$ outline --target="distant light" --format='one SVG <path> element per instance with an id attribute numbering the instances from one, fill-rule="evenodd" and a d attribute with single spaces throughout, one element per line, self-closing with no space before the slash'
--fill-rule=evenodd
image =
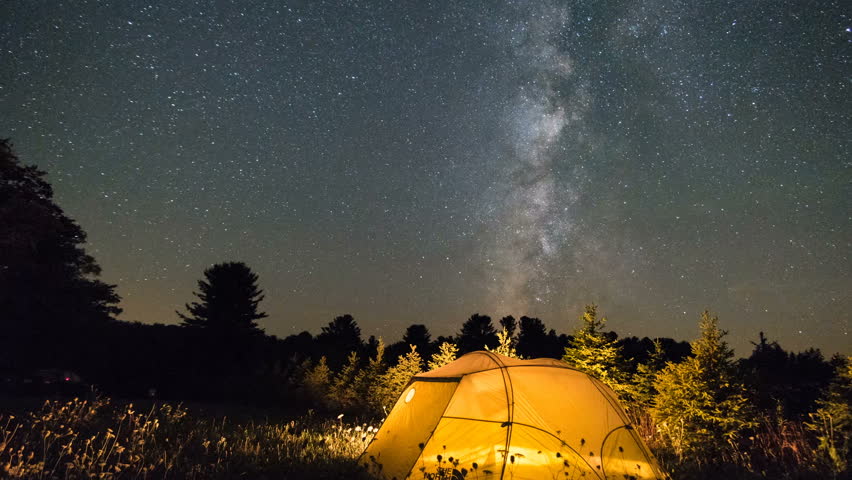
<path id="1" fill-rule="evenodd" d="M 65 377 L 65 381 L 67 382 L 71 380 L 70 377 Z"/>

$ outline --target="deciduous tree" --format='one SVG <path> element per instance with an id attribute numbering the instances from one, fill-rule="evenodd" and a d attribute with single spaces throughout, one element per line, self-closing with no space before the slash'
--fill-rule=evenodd
<path id="1" fill-rule="evenodd" d="M 102 269 L 85 250 L 86 235 L 81 227 L 54 202 L 52 186 L 44 179 L 46 173 L 34 166 L 22 165 L 8 140 L 0 140 L 0 340 L 0 361 L 4 358 L 10 366 L 19 366 L 23 363 L 39 362 L 45 364 L 63 361 L 61 354 L 71 348 L 86 348 L 78 343 L 90 338 L 97 328 L 112 320 L 121 310 L 118 306 L 119 298 L 112 286 L 97 279 Z"/>

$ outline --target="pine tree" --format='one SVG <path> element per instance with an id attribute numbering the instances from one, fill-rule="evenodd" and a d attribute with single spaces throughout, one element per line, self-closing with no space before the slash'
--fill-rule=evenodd
<path id="1" fill-rule="evenodd" d="M 474 313 L 462 326 L 462 328 L 457 338 L 457 345 L 461 353 L 463 354 L 484 349 L 487 346 L 497 345 L 497 333 L 492 323 L 490 316 Z"/>
<path id="2" fill-rule="evenodd" d="M 355 408 L 362 411 L 374 411 L 374 406 L 372 403 L 372 393 L 380 379 L 387 369 L 387 366 L 384 360 L 385 350 L 385 345 L 383 339 L 379 336 L 376 346 L 376 353 L 374 357 L 370 358 L 366 367 L 356 373 L 353 383 L 353 389 L 356 394 L 356 399 Z"/>
<path id="3" fill-rule="evenodd" d="M 404 389 L 408 384 L 412 377 L 422 372 L 422 360 L 420 356 L 416 351 L 416 347 L 411 346 L 411 351 L 404 355 L 400 356 L 397 365 L 390 368 L 380 376 L 379 381 L 374 385 L 371 397 L 374 408 L 378 411 L 389 412 L 397 398 L 401 395 Z"/>
<path id="4" fill-rule="evenodd" d="M 448 342 L 442 342 L 439 347 L 439 350 L 433 354 L 428 363 L 427 370 L 434 370 L 444 366 L 456 360 L 458 353 L 458 348 L 455 344 Z"/>
<path id="5" fill-rule="evenodd" d="M 331 402 L 328 393 L 332 377 L 332 373 L 327 364 L 326 357 L 322 356 L 316 365 L 307 369 L 304 377 L 302 381 L 302 386 L 307 396 L 318 406 L 324 408 L 328 408 Z"/>
<path id="6" fill-rule="evenodd" d="M 340 372 L 336 374 L 330 383 L 328 395 L 331 404 L 333 408 L 341 410 L 351 410 L 356 406 L 358 398 L 358 394 L 356 390 L 355 378 L 359 370 L 360 360 L 357 352 L 353 351 L 349 355 L 346 362 Z"/>
<path id="7" fill-rule="evenodd" d="M 687 455 L 698 462 L 730 451 L 728 447 L 734 445 L 743 431 L 754 426 L 752 409 L 747 399 L 745 387 L 736 379 L 733 358 L 734 353 L 723 339 L 727 332 L 718 329 L 718 317 L 711 317 L 709 311 L 704 311 L 700 322 L 701 338 L 691 343 L 693 356 L 678 364 L 669 363 L 657 376 L 654 387 L 658 392 L 651 413 L 660 431 L 679 456 Z"/>
<path id="8" fill-rule="evenodd" d="M 654 384 L 659 373 L 665 366 L 665 352 L 658 338 L 653 341 L 654 349 L 650 355 L 647 362 L 638 365 L 636 373 L 633 375 L 631 384 L 628 388 L 628 394 L 635 404 L 644 408 L 648 408 L 653 404 L 653 400 L 657 393 Z"/>
<path id="9" fill-rule="evenodd" d="M 337 317 L 322 328 L 321 333 L 316 337 L 316 342 L 319 349 L 327 355 L 327 359 L 330 367 L 334 369 L 341 368 L 346 359 L 348 352 L 355 351 L 361 351 L 363 348 L 363 343 L 361 339 L 361 329 L 351 314 L 345 314 Z"/>
<path id="10" fill-rule="evenodd" d="M 486 351 L 492 352 L 512 358 L 520 358 L 517 354 L 515 346 L 516 341 L 512 338 L 505 327 L 497 334 L 498 338 L 498 345 L 496 348 L 492 349 L 486 345 L 485 347 Z"/>
<path id="11" fill-rule="evenodd" d="M 578 369 L 591 375 L 602 381 L 615 391 L 619 393 L 625 391 L 625 381 L 622 366 L 622 361 L 619 348 L 615 339 L 609 337 L 603 330 L 606 323 L 606 317 L 598 319 L 596 304 L 586 305 L 582 318 L 583 326 L 575 332 L 564 352 L 562 360 Z"/>
<path id="12" fill-rule="evenodd" d="M 838 367 L 839 371 L 838 379 L 832 383 L 826 396 L 817 402 L 818 407 L 816 411 L 810 415 L 810 421 L 806 423 L 807 428 L 815 432 L 819 443 L 817 449 L 824 458 L 835 475 L 839 478 L 845 473 L 849 473 L 849 468 L 852 463 L 852 402 L 852 356 L 847 356 Z"/>
<path id="13" fill-rule="evenodd" d="M 263 333 L 255 321 L 268 317 L 266 313 L 258 312 L 258 306 L 264 297 L 257 284 L 258 276 L 252 272 L 250 268 L 241 262 L 229 262 L 214 265 L 204 271 L 205 280 L 198 281 L 199 291 L 195 294 L 201 301 L 185 305 L 189 315 L 176 312 L 185 326 L 200 327 L 226 335 L 245 333 Z"/>

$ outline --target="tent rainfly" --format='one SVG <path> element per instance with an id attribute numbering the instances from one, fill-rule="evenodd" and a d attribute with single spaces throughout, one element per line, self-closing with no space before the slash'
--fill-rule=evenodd
<path id="1" fill-rule="evenodd" d="M 468 354 L 445 366 L 413 377 L 359 461 L 369 471 L 383 480 L 476 479 L 486 480 L 593 479 L 629 479 L 642 480 L 666 478 L 649 451 L 630 424 L 613 391 L 597 380 L 555 359 L 518 360 L 490 352 L 479 351 Z"/>

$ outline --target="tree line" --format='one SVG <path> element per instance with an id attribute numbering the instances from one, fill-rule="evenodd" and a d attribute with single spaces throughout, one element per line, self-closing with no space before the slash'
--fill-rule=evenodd
<path id="1" fill-rule="evenodd" d="M 150 396 L 168 399 L 239 402 L 379 416 L 389 410 L 411 377 L 422 370 L 437 368 L 466 353 L 486 349 L 517 358 L 556 357 L 604 382 L 621 398 L 637 429 L 663 458 L 671 457 L 697 472 L 723 457 L 725 464 L 753 469 L 803 460 L 788 448 L 797 438 L 820 454 L 811 460 L 834 474 L 847 471 L 852 429 L 852 376 L 849 359 L 838 355 L 827 360 L 818 349 L 790 352 L 760 334 L 749 357 L 736 361 L 717 318 L 704 311 L 699 322 L 701 336 L 690 343 L 664 338 L 621 337 L 606 328 L 606 320 L 592 303 L 579 314 L 579 327 L 569 334 L 558 333 L 538 318 L 505 316 L 494 322 L 490 316 L 474 312 L 454 335 L 433 337 L 426 324 L 411 324 L 399 341 L 389 344 L 373 336 L 363 339 L 357 321 L 348 313 L 332 319 L 315 335 L 307 331 L 281 339 L 264 333 L 260 323 L 268 316 L 261 309 L 263 295 L 257 275 L 243 262 L 225 262 L 206 268 L 193 300 L 176 313 L 180 325 L 148 324 L 115 320 L 120 311 L 114 287 L 97 280 L 101 269 L 84 248 L 86 237 L 82 229 L 55 204 L 51 187 L 37 167 L 22 165 L 7 140 L 0 140 L 0 372 L 7 377 L 41 368 L 72 369 L 105 393 L 127 397 Z M 769 437 L 778 444 L 763 445 L 762 455 L 755 455 L 755 445 Z M 775 458 L 766 453 L 778 446 Z"/>

